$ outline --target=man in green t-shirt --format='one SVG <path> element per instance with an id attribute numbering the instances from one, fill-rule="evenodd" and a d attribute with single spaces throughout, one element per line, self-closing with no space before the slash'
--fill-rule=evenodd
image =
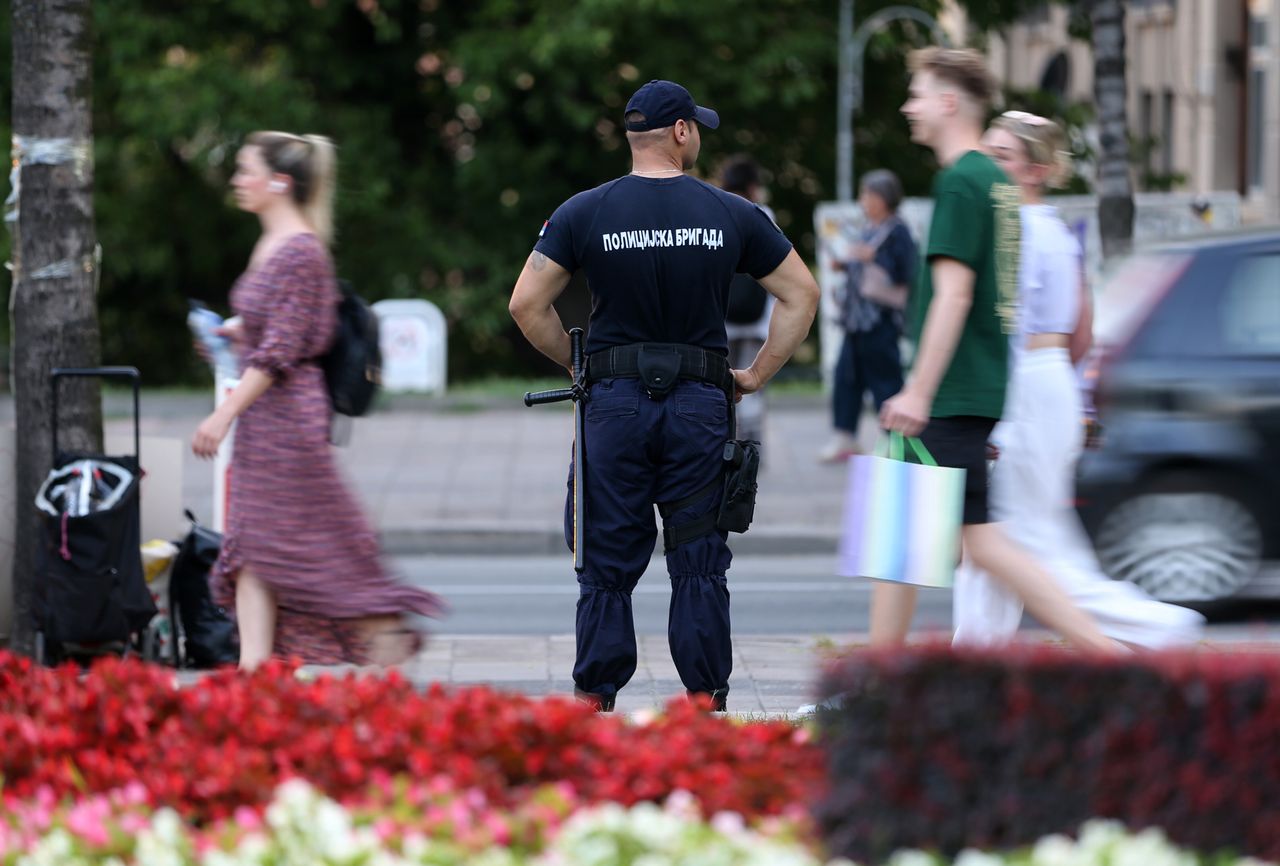
<path id="1" fill-rule="evenodd" d="M 982 55 L 970 50 L 931 48 L 912 53 L 910 96 L 902 110 L 911 125 L 913 141 L 932 148 L 943 168 L 934 183 L 934 207 L 926 254 L 913 307 L 917 351 L 912 374 L 902 391 L 882 405 L 881 422 L 884 429 L 919 437 L 940 465 L 966 469 L 963 542 L 973 563 L 1017 593 L 1033 616 L 1081 647 L 1107 652 L 1119 650 L 1056 584 L 1047 571 L 989 520 L 986 443 L 1003 410 L 1008 370 L 1008 347 L 1016 301 L 1020 230 L 1019 191 L 978 147 L 995 86 Z M 872 591 L 871 644 L 896 644 L 905 640 L 914 611 L 917 591 L 911 587 L 878 583 Z"/>

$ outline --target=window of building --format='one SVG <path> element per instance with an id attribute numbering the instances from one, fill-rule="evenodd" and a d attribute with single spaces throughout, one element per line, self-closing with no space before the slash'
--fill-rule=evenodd
<path id="1" fill-rule="evenodd" d="M 1248 156 L 1247 161 L 1247 181 L 1250 189 L 1261 189 L 1264 183 L 1263 170 L 1264 130 L 1265 94 L 1267 82 L 1265 69 L 1254 67 L 1250 72 L 1248 88 L 1249 92 L 1249 111 L 1247 121 Z"/>
<path id="2" fill-rule="evenodd" d="M 1151 143 L 1154 132 L 1154 98 L 1151 91 L 1143 90 L 1140 95 L 1139 134 L 1140 138 L 1139 145 L 1141 149 L 1143 173 L 1150 174 L 1152 169 L 1151 148 Z"/>
<path id="3" fill-rule="evenodd" d="M 1165 90 L 1163 94 L 1163 102 L 1161 116 L 1162 129 L 1160 142 L 1162 170 L 1167 175 L 1174 173 L 1174 161 L 1173 146 L 1175 133 L 1174 120 L 1175 98 L 1173 90 Z"/>

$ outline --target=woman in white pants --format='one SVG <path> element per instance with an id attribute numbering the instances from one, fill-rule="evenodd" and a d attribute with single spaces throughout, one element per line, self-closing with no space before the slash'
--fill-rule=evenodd
<path id="1" fill-rule="evenodd" d="M 1081 248 L 1054 208 L 1043 201 L 1044 192 L 1064 167 L 1063 134 L 1053 121 L 1023 112 L 1008 112 L 994 122 L 983 143 L 991 156 L 1021 189 L 1023 199 L 1018 324 L 1010 354 L 1010 379 L 1003 419 L 992 436 L 1000 454 L 991 478 L 991 509 L 1012 538 L 1034 554 L 1081 609 L 1091 616 L 1108 637 L 1132 646 L 1155 649 L 1197 641 L 1202 632 L 1203 618 L 1194 611 L 1156 601 L 1128 582 L 1113 580 L 1102 571 L 1073 508 L 1075 466 L 1082 450 L 1084 433 L 1082 400 L 1069 346 L 1083 309 Z M 966 560 L 958 570 L 954 594 L 955 644 L 999 645 L 1013 639 L 1024 612 L 1021 601 Z"/>

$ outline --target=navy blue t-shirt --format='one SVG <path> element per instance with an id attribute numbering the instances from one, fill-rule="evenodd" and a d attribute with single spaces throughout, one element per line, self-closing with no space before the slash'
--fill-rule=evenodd
<path id="1" fill-rule="evenodd" d="M 571 272 L 584 269 L 593 301 L 585 350 L 590 353 L 614 346 L 643 342 L 683 343 L 727 354 L 725 318 L 729 286 L 735 273 L 747 273 L 758 279 L 772 273 L 790 253 L 792 244 L 759 206 L 687 175 L 668 178 L 650 178 L 628 175 L 572 197 L 559 207 L 545 226 L 534 249 Z"/>

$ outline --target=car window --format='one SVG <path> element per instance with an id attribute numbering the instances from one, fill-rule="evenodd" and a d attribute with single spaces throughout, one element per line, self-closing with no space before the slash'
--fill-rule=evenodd
<path id="1" fill-rule="evenodd" d="M 1280 254 L 1263 254 L 1244 258 L 1236 266 L 1223 296 L 1221 311 L 1221 347 L 1226 354 L 1239 355 L 1280 355 Z"/>
<path id="2" fill-rule="evenodd" d="M 1104 285 L 1096 306 L 1094 332 L 1100 346 L 1118 346 L 1127 343 L 1137 329 L 1183 273 L 1190 262 L 1190 256 L 1182 253 L 1148 252 L 1134 255 L 1122 261 L 1117 268 L 1104 278 Z"/>

